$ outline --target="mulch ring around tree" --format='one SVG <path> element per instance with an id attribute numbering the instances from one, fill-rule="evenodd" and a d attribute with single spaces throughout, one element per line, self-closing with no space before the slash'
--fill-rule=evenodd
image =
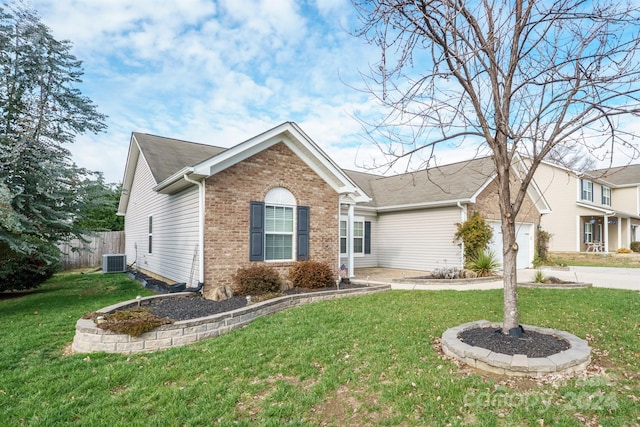
<path id="1" fill-rule="evenodd" d="M 516 337 L 503 334 L 501 330 L 491 327 L 484 327 L 465 330 L 457 336 L 463 342 L 469 345 L 490 350 L 496 353 L 500 353 L 509 355 L 522 354 L 532 358 L 543 358 L 566 350 L 570 348 L 569 342 L 555 336 L 531 331 L 524 330 L 522 337 Z"/>

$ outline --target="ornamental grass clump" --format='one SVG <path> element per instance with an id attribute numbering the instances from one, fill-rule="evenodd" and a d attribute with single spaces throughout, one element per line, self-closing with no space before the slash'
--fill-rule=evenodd
<path id="1" fill-rule="evenodd" d="M 273 268 L 269 266 L 260 264 L 256 264 L 248 267 L 238 269 L 233 279 L 234 283 L 234 295 L 245 296 L 254 295 L 252 296 L 272 293 L 280 293 L 282 283 L 279 273 Z"/>
<path id="2" fill-rule="evenodd" d="M 480 251 L 474 256 L 468 264 L 467 268 L 477 273 L 478 277 L 488 277 L 494 275 L 494 271 L 500 267 L 500 264 L 497 260 L 494 252 L 490 251 Z"/>
<path id="3" fill-rule="evenodd" d="M 309 260 L 307 261 L 298 261 L 290 268 L 288 277 L 294 287 L 313 289 L 329 287 L 335 285 L 335 276 L 328 264 L 315 261 Z"/>
<path id="4" fill-rule="evenodd" d="M 145 307 L 140 307 L 127 310 L 118 310 L 111 313 L 103 313 L 95 312 L 84 316 L 83 318 L 92 320 L 97 323 L 97 326 L 101 329 L 121 334 L 126 334 L 135 337 L 152 330 L 160 326 L 173 323 L 171 319 L 160 317 L 152 314 L 149 308 Z"/>

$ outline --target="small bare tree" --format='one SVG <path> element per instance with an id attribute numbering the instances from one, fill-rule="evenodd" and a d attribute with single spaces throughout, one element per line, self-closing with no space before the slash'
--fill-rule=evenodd
<path id="1" fill-rule="evenodd" d="M 518 327 L 516 262 L 517 250 L 515 220 L 523 204 L 527 189 L 540 162 L 578 150 L 612 162 L 615 150 L 624 150 L 632 160 L 639 157 L 638 146 L 632 143 L 633 133 L 624 129 L 622 117 L 640 114 L 639 9 L 627 2 L 568 0 L 470 0 L 353 0 L 363 23 L 357 34 L 381 49 L 381 59 L 364 77 L 367 88 L 387 110 L 386 116 L 374 123 L 364 123 L 373 138 L 388 144 L 385 154 L 395 160 L 426 151 L 430 160 L 436 145 L 447 142 L 460 145 L 476 141 L 478 153 L 490 153 L 494 161 L 502 221 L 504 284 L 503 333 Z M 521 158 L 519 180 L 514 180 L 514 159 Z"/>

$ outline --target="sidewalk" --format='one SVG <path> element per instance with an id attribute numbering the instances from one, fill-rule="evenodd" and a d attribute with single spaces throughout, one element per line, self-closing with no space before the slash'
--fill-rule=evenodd
<path id="1" fill-rule="evenodd" d="M 408 283 L 404 280 L 428 275 L 429 271 L 380 268 L 363 268 L 355 270 L 355 276 L 351 278 L 352 282 L 364 284 L 390 284 L 393 290 L 476 290 L 503 289 L 502 277 L 495 280 L 461 284 L 452 284 L 442 283 L 432 284 Z M 640 269 L 634 268 L 576 267 L 566 269 L 557 269 L 549 267 L 540 268 L 545 276 L 552 276 L 567 281 L 590 283 L 595 287 L 601 287 L 615 289 L 640 290 Z M 518 282 L 531 282 L 538 269 L 518 270 Z"/>

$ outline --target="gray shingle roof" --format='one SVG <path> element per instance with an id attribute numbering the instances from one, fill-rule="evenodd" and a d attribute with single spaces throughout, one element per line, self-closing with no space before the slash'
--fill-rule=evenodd
<path id="1" fill-rule="evenodd" d="M 134 132 L 133 135 L 138 143 L 141 151 L 148 164 L 156 183 L 160 183 L 175 173 L 186 167 L 193 166 L 226 150 L 226 148 L 219 147 L 152 135 L 143 133 Z"/>
<path id="2" fill-rule="evenodd" d="M 600 169 L 587 172 L 590 176 L 598 179 L 602 179 L 614 185 L 621 185 L 640 184 L 640 164 L 635 164 L 626 166 L 616 167 L 605 169 Z"/>
<path id="3" fill-rule="evenodd" d="M 377 175 L 353 171 L 345 171 L 354 182 L 374 199 L 368 206 L 384 207 L 431 203 L 435 203 L 470 199 L 495 173 L 495 167 L 491 156 L 427 169 L 410 173 L 386 177 Z"/>

